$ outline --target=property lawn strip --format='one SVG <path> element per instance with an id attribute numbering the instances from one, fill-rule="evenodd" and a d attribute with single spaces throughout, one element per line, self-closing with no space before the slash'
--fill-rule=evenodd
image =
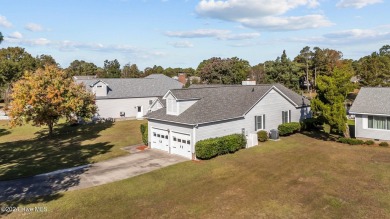
<path id="1" fill-rule="evenodd" d="M 35 202 L 25 203 L 20 206 L 32 206 L 43 205 L 49 209 L 49 213 L 39 214 L 29 214 L 27 218 L 91 218 L 96 216 L 109 218 L 251 218 L 390 218 L 390 192 L 390 164 L 385 158 L 390 156 L 389 148 L 344 145 L 336 142 L 313 139 L 301 134 L 295 134 L 275 142 L 269 141 L 258 147 L 243 150 L 207 161 L 196 162 L 188 161 L 132 178 L 75 192 L 66 192 L 47 202 Z M 9 216 L 16 219 L 21 214 L 15 213 Z"/>
<path id="2" fill-rule="evenodd" d="M 128 152 L 120 149 L 121 147 L 142 143 L 139 128 L 140 124 L 145 123 L 145 121 L 131 120 L 126 121 L 120 121 L 113 123 L 104 123 L 85 125 L 80 125 L 74 127 L 61 123 L 54 130 L 55 134 L 51 137 L 46 136 L 46 128 L 40 128 L 29 125 L 10 129 L 6 121 L 0 121 L 0 129 L 5 129 L 9 133 L 0 137 L 0 176 L 0 180 L 7 180 L 31 176 L 52 171 L 93 163 L 128 154 Z"/>

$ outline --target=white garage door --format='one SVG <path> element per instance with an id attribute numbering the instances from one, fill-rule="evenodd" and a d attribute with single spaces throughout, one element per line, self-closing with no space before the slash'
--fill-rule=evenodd
<path id="1" fill-rule="evenodd" d="M 191 138 L 189 134 L 187 134 L 172 132 L 172 134 L 171 139 L 172 137 L 171 146 L 171 153 L 186 157 L 190 159 L 192 159 L 191 144 Z"/>
<path id="2" fill-rule="evenodd" d="M 166 151 L 169 152 L 169 140 L 168 131 L 154 128 L 152 128 L 151 146 L 151 148 L 153 148 Z"/>

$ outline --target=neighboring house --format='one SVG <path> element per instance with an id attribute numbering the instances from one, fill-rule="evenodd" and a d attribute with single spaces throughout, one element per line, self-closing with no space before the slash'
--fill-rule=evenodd
<path id="1" fill-rule="evenodd" d="M 150 147 L 166 151 L 173 154 L 177 154 L 191 159 L 195 159 L 195 145 L 198 141 L 210 138 L 218 137 L 236 133 L 244 134 L 250 142 L 247 146 L 252 146 L 257 145 L 257 131 L 262 130 L 270 131 L 272 129 L 277 129 L 279 124 L 291 122 L 297 122 L 310 116 L 310 112 L 309 101 L 300 95 L 279 84 L 270 85 L 264 85 L 244 86 L 240 85 L 230 86 L 205 86 L 197 88 L 181 89 L 174 89 L 167 92 L 162 99 L 166 101 L 165 105 L 161 100 L 155 100 L 156 104 L 164 104 L 164 107 L 147 115 L 149 132 L 149 143 Z M 255 144 L 251 141 L 255 135 Z"/>
<path id="2" fill-rule="evenodd" d="M 348 113 L 355 115 L 355 137 L 359 138 L 363 138 L 385 140 L 390 140 L 390 88 L 378 87 L 364 87 L 360 89 L 360 90 L 353 104 Z"/>
<path id="3" fill-rule="evenodd" d="M 84 75 L 80 76 L 77 75 L 73 76 L 73 79 L 76 80 L 81 80 L 96 79 L 97 77 L 97 75 Z"/>
<path id="4" fill-rule="evenodd" d="M 151 109 L 150 108 L 154 101 L 165 94 L 169 89 L 178 89 L 182 88 L 182 84 L 171 78 L 161 74 L 153 74 L 143 78 L 107 78 L 85 79 L 76 80 L 76 82 L 85 84 L 86 88 L 95 94 L 96 98 L 96 104 L 98 108 L 98 113 L 101 118 L 142 118 L 149 111 L 158 109 L 158 105 Z"/>

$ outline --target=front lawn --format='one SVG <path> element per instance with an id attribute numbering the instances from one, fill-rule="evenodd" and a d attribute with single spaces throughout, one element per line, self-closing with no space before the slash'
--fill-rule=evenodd
<path id="1" fill-rule="evenodd" d="M 130 121 L 121 121 L 113 123 L 109 122 L 71 127 L 63 123 L 55 127 L 53 137 L 47 137 L 47 129 L 35 127 L 30 125 L 23 126 L 10 129 L 6 121 L 0 121 L 0 180 L 19 178 L 71 167 L 83 165 L 104 160 L 123 155 L 127 153 L 119 148 L 126 146 L 142 143 L 139 128 L 140 124 L 147 121 L 128 120 Z"/>
<path id="2" fill-rule="evenodd" d="M 62 193 L 42 200 L 24 202 L 18 207 L 47 207 L 47 213 L 32 213 L 23 215 L 33 218 L 188 218 L 329 218 L 390 218 L 390 149 L 386 148 L 366 146 L 350 146 L 330 141 L 317 140 L 301 134 L 297 134 L 277 141 L 269 141 L 260 146 L 239 151 L 233 154 L 218 157 L 212 160 L 196 162 L 190 161 L 182 163 L 129 179 L 83 190 Z M 22 213 L 13 213 L 10 218 L 19 218 Z"/>

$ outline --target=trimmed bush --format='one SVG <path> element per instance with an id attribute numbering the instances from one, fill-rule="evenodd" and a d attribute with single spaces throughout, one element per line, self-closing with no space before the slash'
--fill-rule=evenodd
<path id="1" fill-rule="evenodd" d="M 195 146 L 196 154 L 197 158 L 202 159 L 210 159 L 216 156 L 225 154 L 229 153 L 233 153 L 238 150 L 244 148 L 246 145 L 246 140 L 244 136 L 240 134 L 232 134 L 234 135 L 229 135 L 221 137 L 208 139 L 204 140 L 198 141 Z"/>
<path id="2" fill-rule="evenodd" d="M 378 145 L 380 146 L 383 147 L 387 147 L 390 145 L 386 142 L 382 142 Z"/>
<path id="3" fill-rule="evenodd" d="M 369 140 L 365 141 L 365 144 L 368 145 L 374 145 L 375 143 L 375 142 L 371 140 Z"/>
<path id="4" fill-rule="evenodd" d="M 351 138 L 345 138 L 341 137 L 340 139 L 339 137 L 339 142 L 346 144 L 353 145 L 361 145 L 365 143 L 363 140 Z"/>
<path id="5" fill-rule="evenodd" d="M 148 145 L 148 124 L 146 123 L 147 124 L 142 124 L 140 125 L 140 129 L 142 136 L 142 140 L 145 145 Z"/>
<path id="6" fill-rule="evenodd" d="M 268 140 L 268 132 L 266 131 L 262 130 L 258 132 L 257 133 L 258 139 L 260 142 L 264 142 Z"/>
<path id="7" fill-rule="evenodd" d="M 288 123 L 280 124 L 278 127 L 279 135 L 282 136 L 286 136 L 297 132 L 300 131 L 301 127 L 301 124 L 297 122 L 290 122 L 292 123 Z"/>

